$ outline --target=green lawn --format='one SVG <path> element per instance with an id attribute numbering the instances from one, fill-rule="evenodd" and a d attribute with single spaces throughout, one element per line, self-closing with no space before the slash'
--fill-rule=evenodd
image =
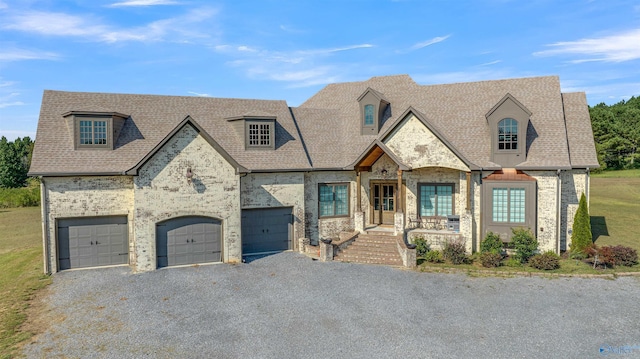
<path id="1" fill-rule="evenodd" d="M 591 179 L 590 212 L 593 236 L 597 245 L 622 245 L 634 248 L 640 252 L 640 170 L 630 170 L 626 171 L 605 172 L 601 174 L 595 174 Z"/>
<path id="2" fill-rule="evenodd" d="M 35 292 L 50 283 L 50 278 L 42 274 L 43 270 L 40 211 L 39 207 L 29 207 L 25 208 L 0 209 L 0 359 L 15 357 L 18 352 L 18 345 L 31 337 L 32 333 L 21 331 L 20 327 L 27 318 L 26 314 L 29 303 Z"/>

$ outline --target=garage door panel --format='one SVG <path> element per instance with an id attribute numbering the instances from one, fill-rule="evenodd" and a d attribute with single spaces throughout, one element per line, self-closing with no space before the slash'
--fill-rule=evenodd
<path id="1" fill-rule="evenodd" d="M 242 246 L 243 254 L 248 254 L 272 252 L 276 252 L 291 249 L 292 207 L 282 207 L 280 208 L 248 209 L 243 210 L 242 221 Z"/>
<path id="2" fill-rule="evenodd" d="M 60 270 L 67 269 L 108 265 L 123 264 L 128 263 L 128 232 L 127 217 L 93 217 L 58 220 L 58 258 Z"/>
<path id="3" fill-rule="evenodd" d="M 203 217 L 183 217 L 167 221 L 158 227 L 157 233 L 158 239 L 158 267 L 193 264 L 200 263 L 217 262 L 221 261 L 221 233 L 222 229 L 220 220 Z"/>

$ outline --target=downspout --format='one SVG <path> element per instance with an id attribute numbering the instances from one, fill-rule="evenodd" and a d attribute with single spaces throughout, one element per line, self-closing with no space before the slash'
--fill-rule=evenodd
<path id="1" fill-rule="evenodd" d="M 587 202 L 587 208 L 590 208 L 590 201 L 589 192 L 590 184 L 589 186 L 590 178 L 590 168 L 587 167 L 586 169 L 585 180 L 585 195 Z"/>
<path id="2" fill-rule="evenodd" d="M 41 213 L 41 221 L 43 237 L 43 261 L 44 259 L 43 267 L 45 275 L 51 273 L 49 262 L 48 229 L 48 222 L 47 209 L 46 184 L 44 178 L 40 176 L 40 183 Z"/>
<path id="3" fill-rule="evenodd" d="M 559 168 L 557 171 L 557 218 L 556 222 L 557 232 L 557 245 L 556 252 L 559 256 L 561 249 L 561 234 L 562 224 L 561 220 L 562 220 L 561 212 L 562 208 L 561 199 L 562 190 L 561 171 Z"/>

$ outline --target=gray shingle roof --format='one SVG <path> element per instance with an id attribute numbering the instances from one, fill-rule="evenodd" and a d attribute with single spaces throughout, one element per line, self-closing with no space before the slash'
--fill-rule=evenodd
<path id="1" fill-rule="evenodd" d="M 297 108 L 289 108 L 285 101 L 276 101 L 144 95 L 44 91 L 31 170 L 31 174 L 109 174 L 122 173 L 132 168 L 189 115 L 239 164 L 252 171 L 284 170 L 336 169 L 351 165 L 379 136 L 360 134 L 360 112 L 357 99 L 369 87 L 391 103 L 391 117 L 381 126 L 380 135 L 396 122 L 399 116 L 411 107 L 447 140 L 470 164 L 485 168 L 499 167 L 490 161 L 491 138 L 485 114 L 508 93 L 532 112 L 529 132 L 527 161 L 518 168 L 597 167 L 597 161 L 586 101 L 583 93 L 561 94 L 558 77 L 539 77 L 426 86 L 418 85 L 407 75 L 374 77 L 366 81 L 330 84 Z M 62 115 L 70 111 L 117 112 L 129 115 L 113 150 L 74 150 L 73 140 Z M 277 116 L 275 151 L 245 151 L 244 141 L 227 119 L 242 116 Z"/>
<path id="2" fill-rule="evenodd" d="M 30 172 L 36 174 L 66 174 L 121 173 L 132 168 L 189 115 L 196 122 L 241 165 L 252 170 L 277 169 L 309 169 L 310 165 L 303 149 L 298 132 L 288 107 L 285 101 L 275 101 L 144 95 L 89 93 L 45 91 L 43 98 L 32 163 Z M 132 116 L 127 119 L 113 150 L 74 150 L 74 143 L 62 114 L 70 111 L 88 111 L 119 112 Z M 249 113 L 267 113 L 277 116 L 275 151 L 245 151 L 244 139 L 239 136 L 226 118 L 243 115 Z"/>

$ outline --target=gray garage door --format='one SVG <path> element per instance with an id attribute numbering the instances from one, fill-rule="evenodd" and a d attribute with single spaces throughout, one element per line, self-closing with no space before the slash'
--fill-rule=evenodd
<path id="1" fill-rule="evenodd" d="M 158 267 L 203 263 L 221 262 L 221 246 L 222 230 L 221 221 L 216 219 L 205 217 L 183 217 L 169 220 L 157 225 L 157 259 Z"/>
<path id="2" fill-rule="evenodd" d="M 120 217 L 99 217 L 66 219 L 58 221 L 58 256 L 59 270 L 89 267 L 124 264 L 128 264 L 128 235 L 127 216 Z"/>
<path id="3" fill-rule="evenodd" d="M 284 251 L 291 248 L 292 207 L 284 207 L 280 208 L 254 209 L 246 209 L 242 210 L 242 250 L 244 255 Z"/>

